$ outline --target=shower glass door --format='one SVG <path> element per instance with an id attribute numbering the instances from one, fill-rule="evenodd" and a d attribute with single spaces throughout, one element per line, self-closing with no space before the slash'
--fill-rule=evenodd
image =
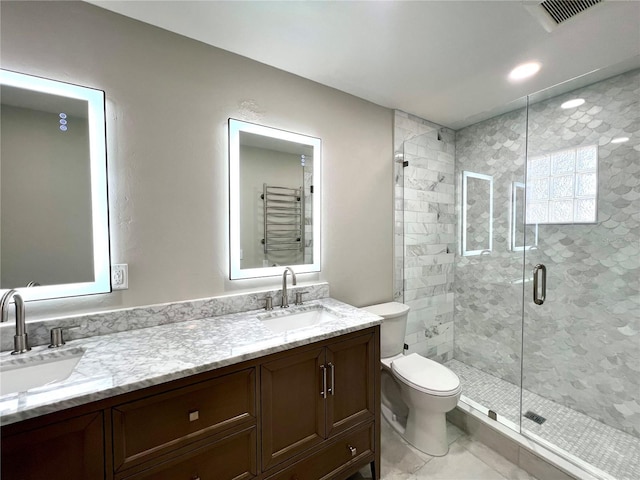
<path id="1" fill-rule="evenodd" d="M 521 362 L 522 343 L 523 275 L 524 252 L 529 236 L 524 226 L 526 133 L 526 98 L 509 106 L 508 112 L 456 131 L 456 195 L 458 239 L 456 251 L 454 292 L 455 296 L 454 322 L 455 326 L 454 357 L 448 366 L 460 376 L 463 387 L 462 401 L 468 405 L 516 431 L 520 428 Z"/>
<path id="2" fill-rule="evenodd" d="M 580 88 L 555 96 L 551 90 L 530 96 L 528 114 L 526 176 L 526 212 L 523 224 L 525 252 L 521 433 L 548 447 L 601 478 L 627 479 L 640 478 L 640 312 L 639 303 L 640 247 L 640 71 L 636 70 L 592 83 L 581 77 Z"/>

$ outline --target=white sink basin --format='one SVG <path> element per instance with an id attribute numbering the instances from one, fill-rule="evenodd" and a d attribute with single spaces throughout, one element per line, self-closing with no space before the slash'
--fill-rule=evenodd
<path id="1" fill-rule="evenodd" d="M 289 313 L 282 315 L 275 316 L 263 315 L 259 317 L 263 324 L 272 331 L 277 333 L 311 327 L 327 322 L 341 319 L 326 309 L 315 309 L 294 313 Z"/>
<path id="2" fill-rule="evenodd" d="M 76 348 L 68 351 L 46 353 L 22 359 L 11 359 L 0 365 L 0 396 L 12 393 L 26 391 L 30 389 L 47 385 L 67 379 L 71 374 L 84 353 L 82 349 Z"/>

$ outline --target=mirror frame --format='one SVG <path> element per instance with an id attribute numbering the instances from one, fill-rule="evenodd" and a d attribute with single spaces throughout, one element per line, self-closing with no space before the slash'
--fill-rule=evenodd
<path id="1" fill-rule="evenodd" d="M 25 301 L 59 298 L 111 292 L 107 178 L 105 96 L 104 91 L 1 69 L 0 70 L 0 84 L 33 91 L 87 101 L 90 147 L 91 197 L 94 281 L 32 287 L 14 287 Z"/>
<path id="2" fill-rule="evenodd" d="M 228 124 L 229 142 L 229 279 L 234 280 L 281 275 L 285 267 L 289 266 L 297 273 L 320 272 L 321 206 L 321 139 L 309 136 L 229 118 Z M 307 145 L 313 148 L 313 184 L 312 213 L 313 263 L 293 265 L 286 265 L 275 267 L 241 268 L 240 249 L 240 132 L 244 132 Z"/>
<path id="3" fill-rule="evenodd" d="M 461 208 L 462 212 L 461 233 L 461 256 L 470 256 L 487 254 L 493 251 L 493 176 L 467 171 L 462 171 L 462 203 Z M 466 206 L 467 200 L 467 178 L 472 178 L 489 182 L 489 209 L 488 248 L 479 250 L 467 250 L 467 210 Z"/>

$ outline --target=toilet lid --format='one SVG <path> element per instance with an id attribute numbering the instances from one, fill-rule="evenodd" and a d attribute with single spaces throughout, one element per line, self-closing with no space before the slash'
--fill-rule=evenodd
<path id="1" fill-rule="evenodd" d="M 410 309 L 410 306 L 397 302 L 387 302 L 389 303 L 377 304 L 361 308 L 368 312 L 382 317 L 388 319 L 395 318 L 407 314 Z"/>
<path id="2" fill-rule="evenodd" d="M 399 380 L 403 381 L 420 391 L 437 396 L 448 396 L 457 394 L 460 390 L 460 380 L 456 374 L 446 367 L 436 362 L 421 356 L 415 353 L 394 360 L 391 366 L 393 371 L 397 376 Z"/>

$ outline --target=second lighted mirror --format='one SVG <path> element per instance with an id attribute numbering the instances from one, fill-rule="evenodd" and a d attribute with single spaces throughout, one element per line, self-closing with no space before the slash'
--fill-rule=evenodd
<path id="1" fill-rule="evenodd" d="M 229 119 L 230 176 L 230 279 L 237 279 L 280 275 L 284 267 L 291 266 L 296 273 L 320 271 L 320 139 L 238 120 Z"/>
<path id="2" fill-rule="evenodd" d="M 488 175 L 466 171 L 464 171 L 462 178 L 462 215 L 461 238 L 462 256 L 488 254 L 492 251 L 493 219 L 493 177 Z"/>
<path id="3" fill-rule="evenodd" d="M 527 249 L 531 249 L 538 245 L 538 224 L 531 225 L 525 224 L 524 220 L 525 214 L 525 184 L 520 182 L 512 182 L 512 189 L 511 218 L 511 251 L 521 251 Z"/>

